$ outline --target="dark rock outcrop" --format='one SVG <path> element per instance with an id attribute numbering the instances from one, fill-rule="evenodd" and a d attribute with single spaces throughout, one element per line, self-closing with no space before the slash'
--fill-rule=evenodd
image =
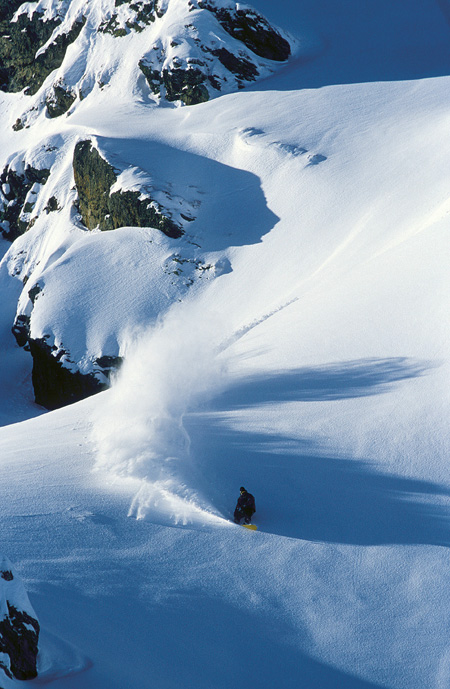
<path id="1" fill-rule="evenodd" d="M 153 94 L 170 102 L 177 101 L 192 105 L 207 101 L 219 93 L 239 89 L 274 70 L 269 61 L 285 62 L 291 54 L 291 44 L 260 14 L 255 10 L 232 3 L 227 7 L 218 7 L 213 0 L 189 0 L 188 7 L 193 16 L 170 41 L 157 39 L 152 48 L 138 63 Z M 224 40 L 224 31 L 232 38 Z"/>
<path id="2" fill-rule="evenodd" d="M 159 95 L 163 81 L 162 73 L 157 69 L 153 68 L 147 64 L 144 59 L 139 62 L 139 67 L 144 75 L 149 86 L 151 90 L 155 95 Z"/>
<path id="3" fill-rule="evenodd" d="M 117 172 L 100 154 L 90 141 L 80 141 L 75 147 L 73 162 L 74 175 L 79 199 L 79 210 L 84 224 L 89 229 L 111 230 L 126 226 L 152 227 L 160 230 L 169 237 L 177 238 L 183 234 L 183 230 L 167 215 L 162 212 L 154 201 L 148 195 L 145 199 L 140 191 L 116 191 L 111 194 L 111 187 L 117 180 Z"/>
<path id="4" fill-rule="evenodd" d="M 32 375 L 32 381 L 36 403 L 48 409 L 55 409 L 78 401 L 108 388 L 111 375 L 119 369 L 123 361 L 121 357 L 104 355 L 94 360 L 92 373 L 84 374 L 67 366 L 72 364 L 69 352 L 48 343 L 49 336 L 41 338 L 32 338 L 30 334 L 30 316 L 20 313 L 16 318 L 12 327 L 12 332 L 18 345 L 30 352 L 33 360 Z M 33 306 L 41 291 L 38 283 L 28 293 Z"/>
<path id="5" fill-rule="evenodd" d="M 289 58 L 291 51 L 289 43 L 269 23 L 265 18 L 252 8 L 241 8 L 236 5 L 236 9 L 216 7 L 214 3 L 207 0 L 198 0 L 198 6 L 203 9 L 207 9 L 215 15 L 223 28 L 232 36 L 243 43 L 258 56 L 275 61 L 284 61 Z"/>
<path id="6" fill-rule="evenodd" d="M 67 88 L 60 84 L 54 84 L 52 90 L 51 94 L 47 96 L 46 100 L 47 112 L 50 118 L 55 118 L 60 116 L 67 112 L 75 101 L 76 100 L 76 96 L 71 89 Z"/>
<path id="7" fill-rule="evenodd" d="M 27 596 L 22 583 L 14 574 L 8 560 L 2 556 L 0 571 L 0 608 L 2 612 L 2 619 L 0 619 L 0 652 L 1 656 L 0 667 L 9 678 L 20 680 L 34 679 L 37 675 L 37 661 L 40 627 L 36 618 L 31 614 L 32 610 L 28 604 L 28 610 L 22 609 L 27 601 Z"/>
<path id="8" fill-rule="evenodd" d="M 117 179 L 115 171 L 99 153 L 90 140 L 79 142 L 75 147 L 73 161 L 74 178 L 78 193 L 79 209 L 83 222 L 89 230 L 98 227 L 103 230 L 114 229 L 108 207 L 108 200 L 111 187 Z"/>
<path id="9" fill-rule="evenodd" d="M 172 70 L 164 69 L 160 75 L 160 79 L 166 88 L 166 100 L 171 101 L 181 100 L 187 105 L 192 105 L 209 100 L 209 94 L 205 85 L 206 79 L 206 75 L 198 68 L 189 66 L 188 69 L 173 68 Z"/>
<path id="10" fill-rule="evenodd" d="M 27 347 L 30 334 L 30 317 L 23 314 L 19 314 L 16 318 L 12 327 L 11 331 L 14 336 L 19 347 Z"/>
<path id="11" fill-rule="evenodd" d="M 156 4 L 153 0 L 116 0 L 115 5 L 116 8 L 126 4 L 134 14 L 130 14 L 130 17 L 122 24 L 117 13 L 113 14 L 111 18 L 101 24 L 98 30 L 103 33 L 108 33 L 116 37 L 124 36 L 132 31 L 141 32 L 146 26 L 155 21 L 157 16 L 161 16 L 158 12 Z"/>
<path id="12" fill-rule="evenodd" d="M 0 176 L 0 220 L 1 230 L 5 238 L 12 241 L 22 234 L 29 228 L 30 223 L 26 216 L 33 210 L 33 204 L 31 200 L 27 200 L 28 195 L 34 184 L 44 185 L 47 181 L 50 174 L 50 169 L 37 169 L 31 166 L 27 166 L 22 174 L 19 173 L 7 166 L 5 167 Z"/>
<path id="13" fill-rule="evenodd" d="M 49 41 L 55 29 L 60 23 L 59 18 L 45 21 L 43 13 L 35 12 L 30 18 L 27 13 L 20 14 L 16 22 L 10 22 L 14 13 L 3 6 L 3 14 L 0 6 L 0 17 L 4 17 L 0 24 L 0 90 L 11 92 L 17 92 L 25 89 L 26 95 L 32 95 L 37 92 L 49 74 L 61 65 L 68 46 L 76 40 L 84 24 L 84 19 L 74 23 L 69 32 L 59 35 L 48 46 L 45 51 L 36 56 L 38 50 Z M 17 9 L 22 3 L 14 3 L 9 3 Z"/>
<path id="14" fill-rule="evenodd" d="M 225 68 L 242 80 L 251 81 L 255 80 L 258 75 L 258 71 L 255 65 L 248 60 L 242 57 L 238 57 L 223 47 L 212 51 L 212 54 L 216 56 Z"/>
<path id="15" fill-rule="evenodd" d="M 92 361 L 92 372 L 88 374 L 83 374 L 73 366 L 74 362 L 70 358 L 70 353 L 61 347 L 49 344 L 50 336 L 35 339 L 31 335 L 31 316 L 24 314 L 18 314 L 11 329 L 18 345 L 30 352 L 33 360 L 32 375 L 32 381 L 36 403 L 49 409 L 55 409 L 78 401 L 108 388 L 111 375 L 119 369 L 123 362 L 122 358 L 118 356 L 103 355 Z M 33 307 L 36 301 L 43 292 L 39 283 L 35 283 L 27 293 Z"/>
<path id="16" fill-rule="evenodd" d="M 9 676 L 18 680 L 34 679 L 37 675 L 37 665 L 38 643 L 40 628 L 39 623 L 30 615 L 18 609 L 7 601 L 8 614 L 0 623 L 0 652 L 9 656 L 10 662 L 9 669 L 0 660 L 0 665 Z"/>
<path id="17" fill-rule="evenodd" d="M 139 66 L 145 77 L 153 93 L 158 95 L 161 91 L 161 86 L 164 85 L 166 91 L 165 96 L 166 100 L 172 102 L 178 100 L 182 101 L 187 105 L 193 105 L 199 103 L 209 101 L 209 94 L 205 84 L 208 78 L 204 72 L 194 66 L 187 69 L 176 68 L 159 70 L 149 67 L 144 60 L 140 60 Z"/>
<path id="18" fill-rule="evenodd" d="M 100 381 L 94 373 L 83 374 L 78 371 L 72 371 L 61 363 L 61 358 L 68 354 L 63 350 L 59 350 L 54 346 L 50 346 L 44 338 L 35 339 L 29 338 L 28 343 L 33 360 L 32 379 L 36 403 L 51 410 L 79 401 L 108 388 L 108 383 Z M 104 370 L 110 372 L 113 368 L 109 361 Z"/>
<path id="19" fill-rule="evenodd" d="M 48 338 L 38 338 L 34 339 L 30 337 L 30 317 L 25 315 L 18 315 L 15 320 L 12 330 L 18 345 L 31 353 L 33 361 L 32 374 L 32 381 L 36 403 L 50 410 L 62 407 L 81 400 L 108 388 L 111 375 L 119 369 L 123 362 L 122 357 L 105 355 L 96 359 L 93 363 L 93 371 L 88 374 L 83 374 L 77 370 L 72 370 L 64 365 L 63 361 L 70 363 L 69 353 L 64 350 L 48 344 Z"/>
<path id="20" fill-rule="evenodd" d="M 57 199 L 55 196 L 51 196 L 48 201 L 47 206 L 43 209 L 45 210 L 47 214 L 51 212 L 55 212 L 56 211 L 61 210 Z"/>

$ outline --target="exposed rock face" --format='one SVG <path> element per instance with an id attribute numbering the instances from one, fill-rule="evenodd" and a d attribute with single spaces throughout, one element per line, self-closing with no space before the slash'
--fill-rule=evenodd
<path id="1" fill-rule="evenodd" d="M 61 362 L 61 358 L 66 354 L 63 349 L 56 352 L 56 347 L 49 346 L 44 338 L 39 339 L 28 339 L 28 343 L 33 360 L 32 379 L 36 403 L 41 405 L 51 410 L 73 403 L 106 389 L 109 384 L 100 382 L 94 373 L 84 375 L 77 371 L 72 371 L 64 366 Z M 108 364 L 104 367 L 109 371 L 113 368 L 110 362 L 102 362 Z"/>
<path id="2" fill-rule="evenodd" d="M 238 57 L 223 47 L 219 49 L 211 51 L 213 55 L 215 55 L 226 69 L 243 81 L 253 81 L 258 75 L 258 71 L 255 65 L 249 60 L 242 57 Z"/>
<path id="3" fill-rule="evenodd" d="M 79 209 L 84 223 L 88 229 L 112 230 L 123 226 L 153 227 L 160 230 L 169 237 L 177 238 L 183 234 L 183 230 L 167 215 L 151 197 L 142 198 L 143 194 L 138 191 L 117 191 L 111 192 L 111 188 L 117 180 L 117 175 L 115 170 L 100 154 L 88 139 L 78 143 L 75 148 L 73 162 L 74 175 L 79 199 Z"/>
<path id="4" fill-rule="evenodd" d="M 173 69 L 163 69 L 160 74 L 157 70 L 153 70 L 153 76 L 150 76 L 149 83 L 154 93 L 160 93 L 162 83 L 165 87 L 165 98 L 169 101 L 175 101 L 180 100 L 187 105 L 192 105 L 209 100 L 209 94 L 205 84 L 206 76 L 199 68 L 190 66 L 186 69 L 175 68 Z M 140 67 L 145 75 L 149 72 L 144 63 L 140 63 Z"/>
<path id="5" fill-rule="evenodd" d="M 78 142 L 74 151 L 73 164 L 74 176 L 79 198 L 79 209 L 84 223 L 89 230 L 98 227 L 103 230 L 113 229 L 113 224 L 109 212 L 108 203 L 111 187 L 117 179 L 114 170 L 92 145 L 91 140 Z"/>
<path id="6" fill-rule="evenodd" d="M 6 166 L 0 176 L 0 221 L 3 234 L 8 240 L 12 241 L 27 230 L 30 225 L 30 215 L 34 206 L 40 186 L 46 183 L 50 174 L 50 169 L 37 169 L 31 166 L 26 166 L 23 173 Z"/>
<path id="7" fill-rule="evenodd" d="M 24 611 L 20 611 L 7 601 L 8 614 L 0 622 L 0 652 L 9 656 L 10 660 L 9 668 L 0 660 L 0 664 L 8 675 L 19 680 L 34 679 L 37 675 L 36 665 L 38 649 L 38 641 L 40 628 L 38 622 Z"/>
<path id="8" fill-rule="evenodd" d="M 36 403 L 50 410 L 58 408 L 78 401 L 108 388 L 111 374 L 119 369 L 123 361 L 121 357 L 115 356 L 101 356 L 93 362 L 93 371 L 88 374 L 83 374 L 67 366 L 71 364 L 70 354 L 63 349 L 48 345 L 47 338 L 31 338 L 30 333 L 30 316 L 21 314 L 16 317 L 12 330 L 18 345 L 30 351 L 33 359 L 32 380 Z M 40 291 L 37 285 L 28 292 L 33 305 Z"/>
<path id="9" fill-rule="evenodd" d="M 32 609 L 22 583 L 14 572 L 7 558 L 0 557 L 0 652 L 1 656 L 0 667 L 8 677 L 20 680 L 31 679 L 37 677 L 37 660 L 40 626 Z"/>
<path id="10" fill-rule="evenodd" d="M 274 69 L 268 61 L 285 62 L 291 54 L 291 44 L 255 10 L 230 2 L 225 6 L 217 6 L 213 0 L 189 0 L 188 5 L 191 17 L 169 41 L 163 38 L 156 40 L 151 51 L 140 60 L 139 65 L 153 94 L 168 101 L 181 101 L 189 106 L 206 101 L 222 92 L 243 88 L 245 84 L 254 81 L 259 77 L 268 75 Z"/>
<path id="11" fill-rule="evenodd" d="M 61 84 L 54 84 L 52 91 L 47 97 L 46 100 L 47 112 L 50 118 L 58 117 L 67 112 L 76 99 L 76 96 L 71 89 L 65 87 Z"/>
<path id="12" fill-rule="evenodd" d="M 151 0 L 115 0 L 115 7 L 127 6 L 126 19 L 121 19 L 120 12 L 115 12 L 108 20 L 103 22 L 99 28 L 99 32 L 108 33 L 116 37 L 126 36 L 130 31 L 142 32 L 145 27 L 154 21 L 163 14 L 158 6 L 158 2 Z M 128 11 L 130 10 L 134 11 L 134 16 Z"/>
<path id="13" fill-rule="evenodd" d="M 155 189 L 159 201 L 151 197 L 153 187 L 139 184 L 138 190 L 127 188 L 120 189 L 119 179 L 124 167 L 128 173 L 131 166 L 118 160 L 118 169 L 108 162 L 91 139 L 78 143 L 74 151 L 73 164 L 80 213 L 87 228 L 109 230 L 127 226 L 154 227 L 173 239 L 183 235 L 182 224 L 193 220 L 197 200 L 193 197 L 189 202 L 175 194 L 171 183 L 166 190 L 160 179 Z M 80 359 L 74 360 L 69 347 L 56 340 L 52 331 L 32 335 L 32 317 L 34 306 L 42 291 L 39 282 L 35 282 L 28 292 L 29 303 L 25 301 L 12 326 L 12 332 L 19 346 L 30 352 L 33 360 L 32 379 L 36 402 L 50 410 L 75 402 L 109 387 L 111 374 L 120 367 L 122 360 L 119 356 L 112 356 L 107 350 L 95 358 L 90 358 L 84 370 L 80 372 Z M 18 153 L 0 177 L 0 200 L 0 217 L 6 237 L 13 239 L 28 229 L 35 220 L 36 210 L 45 216 L 59 210 L 58 198 L 51 196 L 33 211 L 40 188 L 48 179 L 50 171 L 37 169 L 26 163 L 27 158 Z M 35 151 L 27 151 L 28 160 L 48 160 L 51 165 L 55 147 L 44 141 Z M 25 281 L 29 278 L 20 261 L 11 272 Z M 131 168 L 137 171 L 137 179 L 150 179 L 153 185 L 156 178 L 137 168 Z M 163 209 L 161 202 L 168 204 L 168 209 Z"/>
<path id="14" fill-rule="evenodd" d="M 206 0 L 198 0 L 198 6 L 214 13 L 223 28 L 232 36 L 243 43 L 258 56 L 268 59 L 282 62 L 289 58 L 291 51 L 289 43 L 271 26 L 267 20 L 254 9 L 237 5 L 233 8 L 217 7 L 213 2 Z"/>
<path id="15" fill-rule="evenodd" d="M 194 105 L 241 88 L 273 73 L 290 55 L 294 40 L 286 37 L 255 10 L 230 0 L 105 0 L 101 2 L 0 0 L 0 91 L 23 92 L 27 98 L 10 99 L 18 104 L 10 120 L 12 140 L 26 142 L 0 166 L 0 230 L 5 238 L 28 247 L 35 235 L 43 238 L 41 247 L 32 252 L 19 251 L 9 274 L 26 283 L 31 277 L 35 286 L 23 288 L 12 330 L 18 344 L 31 352 L 33 359 L 33 380 L 36 402 L 52 410 L 107 388 L 110 374 L 121 365 L 118 348 L 104 343 L 94 353 L 78 349 L 65 323 L 60 333 L 53 327 L 57 317 L 38 328 L 39 279 L 45 291 L 45 270 L 59 260 L 76 235 L 97 236 L 82 230 L 146 227 L 159 229 L 167 237 L 177 239 L 186 232 L 185 243 L 198 248 L 195 223 L 189 233 L 187 224 L 195 221 L 204 192 L 188 179 L 159 177 L 158 162 L 140 155 L 137 162 L 132 151 L 118 150 L 107 139 L 93 136 L 76 144 L 72 158 L 75 187 L 68 181 L 72 138 L 61 134 L 55 121 L 45 141 L 41 139 L 43 117 L 56 118 L 76 112 L 81 100 L 114 93 L 115 77 L 127 76 L 124 82 L 146 102 Z M 187 265 L 197 259 L 178 257 L 177 251 L 162 272 L 171 276 L 167 287 L 192 284 L 198 276 L 187 275 Z M 68 234 L 58 247 L 58 233 L 64 234 L 66 227 Z M 200 260 L 194 270 L 206 271 Z M 168 241 L 159 234 L 155 243 Z M 50 303 L 55 291 L 46 295 Z M 121 60 L 121 48 L 128 59 Z M 28 237 L 19 237 L 32 228 Z"/>
<path id="16" fill-rule="evenodd" d="M 4 91 L 16 92 L 24 89 L 27 95 L 35 94 L 39 89 L 48 75 L 62 64 L 67 48 L 78 36 L 82 28 L 84 21 L 75 22 L 69 32 L 59 35 L 48 46 L 45 50 L 37 55 L 38 50 L 48 42 L 56 28 L 60 23 L 59 19 L 45 20 L 43 14 L 36 12 L 30 18 L 26 12 L 19 15 L 17 21 L 11 22 L 14 12 L 3 5 L 3 21 L 0 21 L 0 89 Z M 22 3 L 10 2 L 11 7 L 18 8 Z"/>
<path id="17" fill-rule="evenodd" d="M 137 61 L 156 100 L 181 101 L 187 105 L 201 103 L 221 94 L 242 88 L 247 84 L 274 71 L 273 62 L 283 63 L 291 55 L 291 43 L 256 10 L 229 0 L 185 0 L 185 18 L 181 10 L 183 5 L 166 0 L 115 0 L 114 5 L 105 2 L 100 14 L 90 15 L 89 8 L 77 10 L 78 14 L 69 17 L 70 3 L 61 3 L 48 14 L 45 3 L 24 3 L 19 0 L 0 0 L 0 90 L 15 92 L 23 89 L 26 95 L 37 94 L 47 77 L 62 66 L 68 47 L 77 40 L 89 15 L 90 31 L 94 22 L 94 31 L 118 39 L 150 29 L 149 39 L 153 47 Z M 53 118 L 68 112 L 72 104 L 93 90 L 92 76 L 81 77 L 76 84 L 60 75 L 54 83 L 46 84 L 45 93 L 39 95 L 37 104 L 26 110 L 13 126 L 16 131 L 29 126 L 36 120 L 38 111 L 45 105 L 49 116 Z M 169 35 L 160 19 L 174 9 Z M 98 83 L 102 88 L 109 79 L 98 76 Z"/>
<path id="18" fill-rule="evenodd" d="M 20 314 L 16 318 L 12 327 L 12 333 L 14 336 L 19 347 L 26 347 L 28 344 L 30 333 L 30 318 L 28 315 Z"/>

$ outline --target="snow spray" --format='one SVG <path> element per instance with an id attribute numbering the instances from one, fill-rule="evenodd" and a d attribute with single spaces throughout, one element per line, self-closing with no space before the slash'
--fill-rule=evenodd
<path id="1" fill-rule="evenodd" d="M 222 332 L 221 319 L 215 314 L 200 313 L 193 303 L 177 303 L 153 326 L 136 336 L 130 337 L 124 350 L 124 363 L 110 390 L 106 393 L 94 420 L 93 435 L 97 450 L 96 470 L 118 477 L 134 478 L 140 481 L 140 488 L 130 508 L 130 516 L 142 518 L 155 510 L 187 523 L 194 512 L 200 511 L 205 507 L 191 485 L 195 471 L 190 456 L 190 439 L 183 423 L 184 414 L 217 393 L 224 379 L 224 366 L 219 357 L 219 339 Z"/>

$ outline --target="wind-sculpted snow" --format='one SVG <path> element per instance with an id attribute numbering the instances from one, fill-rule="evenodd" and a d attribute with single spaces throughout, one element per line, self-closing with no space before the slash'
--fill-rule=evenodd
<path id="1" fill-rule="evenodd" d="M 125 352 L 125 362 L 95 420 L 93 435 L 97 450 L 97 470 L 123 478 L 137 479 L 138 491 L 129 512 L 141 519 L 156 510 L 159 515 L 164 514 L 176 522 L 191 522 L 203 509 L 210 510 L 208 503 L 198 492 L 198 478 L 190 457 L 190 439 L 182 420 L 186 413 L 218 393 L 224 381 L 225 368 L 219 356 L 220 348 L 218 339 L 222 330 L 221 318 L 216 314 L 202 312 L 187 304 L 174 306 L 161 321 L 151 328 L 132 337 Z"/>
<path id="2" fill-rule="evenodd" d="M 30 19 L 37 7 L 65 33 L 83 12 L 89 15 L 61 63 L 34 95 L 0 92 L 0 170 L 8 169 L 1 187 L 11 219 L 23 220 L 27 229 L 12 244 L 1 238 L 0 299 L 0 523 L 3 547 L 28 588 L 42 628 L 38 683 L 62 689 L 231 689 L 248 679 L 256 689 L 443 689 L 450 687 L 449 618 L 450 477 L 449 472 L 449 284 L 448 255 L 450 154 L 449 101 L 450 31 L 436 0 L 409 2 L 345 0 L 255 0 L 258 12 L 301 37 L 306 22 L 323 40 L 323 52 L 313 59 L 271 63 L 272 76 L 234 92 L 234 75 L 216 98 L 185 108 L 186 100 L 168 101 L 163 72 L 198 46 L 192 28 L 213 27 L 222 44 L 212 48 L 231 66 L 237 65 L 224 50 L 258 68 L 249 44 L 237 40 L 229 0 L 194 3 L 179 1 L 45 0 L 25 5 Z M 112 192 L 145 193 L 185 221 L 183 237 L 173 238 L 152 227 L 123 226 L 106 232 L 82 223 L 72 157 L 81 141 L 94 141 L 101 157 L 118 171 Z M 14 316 L 17 341 L 44 338 L 60 364 L 86 373 L 123 356 L 124 364 L 111 389 L 48 414 L 32 402 L 31 357 L 11 335 Z M 256 495 L 256 534 L 230 523 L 240 484 Z M 160 95 L 152 92 L 138 62 L 150 56 L 159 70 Z M 46 183 L 28 190 L 27 167 L 51 170 Z M 182 75 L 172 70 L 168 85 L 183 88 Z M 15 174 L 24 178 L 11 205 Z M 1 11 L 23 3 L 0 1 Z"/>

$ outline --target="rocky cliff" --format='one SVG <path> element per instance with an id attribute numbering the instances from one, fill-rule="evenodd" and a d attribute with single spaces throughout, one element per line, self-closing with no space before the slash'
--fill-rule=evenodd
<path id="1" fill-rule="evenodd" d="M 11 331 L 19 345 L 31 352 L 36 402 L 53 409 L 104 389 L 123 358 L 119 323 L 105 337 L 91 337 L 89 327 L 70 316 L 86 296 L 69 289 L 53 276 L 66 274 L 69 253 L 77 246 L 71 261 L 77 263 L 84 250 L 80 248 L 90 233 L 136 228 L 160 233 L 152 239 L 151 263 L 145 264 L 146 253 L 138 250 L 139 259 L 130 259 L 129 281 L 142 280 L 138 319 L 153 319 L 172 302 L 179 300 L 192 285 L 221 271 L 203 254 L 197 219 L 204 200 L 204 192 L 190 177 L 189 165 L 181 172 L 167 162 L 179 158 L 171 152 L 144 155 L 142 151 L 96 137 L 71 119 L 106 96 L 113 107 L 115 92 L 151 108 L 176 108 L 197 105 L 240 89 L 270 75 L 287 62 L 299 46 L 285 31 L 271 25 L 256 9 L 227 0 L 105 0 L 100 3 L 87 3 L 82 0 L 39 0 L 34 3 L 0 0 L 0 90 L 9 95 L 11 144 L 6 155 L 0 151 L 0 230 L 13 245 L 4 260 L 3 269 L 24 285 Z M 107 281 L 95 296 L 95 309 L 102 309 L 113 293 L 114 260 L 108 258 Z M 160 280 L 161 300 L 149 306 L 145 301 L 145 281 Z M 136 299 L 130 296 L 130 313 L 135 309 Z M 121 292 L 113 299 L 123 300 Z"/>
<path id="2" fill-rule="evenodd" d="M 11 679 L 23 680 L 34 679 L 37 675 L 37 664 L 38 646 L 40 627 L 30 603 L 22 582 L 15 572 L 7 558 L 0 556 L 0 676 L 2 671 Z"/>
<path id="3" fill-rule="evenodd" d="M 105 160 L 94 145 L 89 140 L 78 142 L 75 148 L 73 162 L 74 177 L 78 195 L 80 214 L 85 225 L 89 229 L 111 230 L 126 226 L 149 227 L 157 228 L 170 237 L 179 238 L 183 233 L 181 227 L 170 218 L 170 211 L 164 211 L 154 199 L 142 189 L 135 191 L 119 189 L 112 192 L 112 187 L 117 183 L 120 172 Z"/>

